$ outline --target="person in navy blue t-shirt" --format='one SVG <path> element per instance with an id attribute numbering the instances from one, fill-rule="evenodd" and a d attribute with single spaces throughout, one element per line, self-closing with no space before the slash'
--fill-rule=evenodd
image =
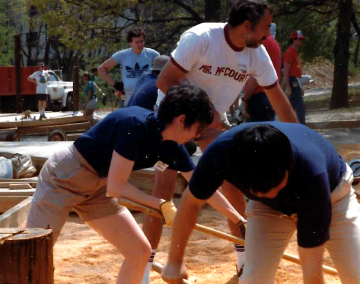
<path id="1" fill-rule="evenodd" d="M 297 229 L 300 262 L 303 270 L 304 283 L 324 283 L 322 268 L 324 248 L 328 249 L 341 279 L 342 283 L 360 283 L 360 228 L 359 207 L 352 185 L 353 175 L 351 170 L 338 154 L 332 144 L 314 131 L 303 125 L 277 122 L 265 122 L 263 123 L 249 123 L 237 126 L 218 137 L 203 154 L 192 177 L 188 188 L 184 194 L 177 212 L 168 262 L 163 271 L 163 279 L 167 281 L 178 279 L 186 275 L 186 270 L 181 261 L 186 243 L 201 207 L 223 182 L 227 181 L 243 192 L 250 200 L 245 211 L 248 219 L 245 244 L 246 250 L 245 265 L 239 283 L 273 283 L 277 267 L 291 237 Z"/>
<path id="2" fill-rule="evenodd" d="M 78 138 L 70 148 L 57 152 L 47 160 L 39 175 L 39 181 L 33 199 L 27 222 L 27 227 L 36 228 L 50 225 L 53 231 L 53 242 L 55 243 L 71 209 L 75 210 L 84 222 L 97 231 L 123 254 L 126 260 L 118 273 L 117 284 L 140 283 L 151 252 L 150 243 L 128 210 L 118 204 L 117 199 L 120 197 L 135 201 L 149 207 L 161 210 L 167 224 L 172 225 L 176 210 L 172 202 L 145 194 L 127 181 L 132 171 L 153 166 L 159 170 L 170 169 L 183 172 L 184 177 L 190 178 L 194 167 L 193 163 L 182 143 L 197 136 L 201 130 L 212 122 L 214 109 L 205 92 L 198 88 L 190 86 L 176 86 L 168 90 L 168 97 L 162 102 L 157 116 L 154 112 L 138 107 L 132 107 L 118 110 L 108 115 L 92 128 Z M 238 222 L 240 215 L 218 193 L 211 205 L 223 208 Z"/>
<path id="3" fill-rule="evenodd" d="M 158 89 L 156 85 L 156 81 L 158 76 L 163 68 L 169 60 L 169 57 L 165 55 L 160 55 L 154 59 L 151 70 L 150 74 L 143 75 L 137 82 L 134 88 L 131 96 L 127 105 L 128 107 L 133 106 L 137 106 L 145 108 L 150 110 L 154 110 L 154 107 L 156 103 Z"/>

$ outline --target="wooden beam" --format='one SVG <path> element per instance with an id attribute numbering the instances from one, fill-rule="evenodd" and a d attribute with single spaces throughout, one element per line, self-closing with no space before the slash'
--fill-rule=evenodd
<path id="1" fill-rule="evenodd" d="M 90 127 L 88 122 L 82 122 L 78 123 L 66 124 L 59 125 L 55 125 L 39 126 L 33 127 L 19 128 L 18 130 L 18 134 L 21 135 L 32 135 L 49 134 L 53 132 L 55 130 L 59 129 L 66 132 L 83 132 L 87 131 Z"/>
<path id="2" fill-rule="evenodd" d="M 22 120 L 8 122 L 0 122 L 0 128 L 16 128 L 14 127 L 21 128 L 28 127 L 45 126 L 49 126 L 56 125 L 73 123 L 80 122 L 86 122 L 86 119 L 81 115 L 76 116 L 68 115 L 69 116 L 56 117 L 40 120 L 26 120 L 22 121 Z"/>
<path id="3" fill-rule="evenodd" d="M 7 211 L 21 202 L 28 198 L 30 196 L 0 196 L 0 213 L 6 212 Z"/>
<path id="4" fill-rule="evenodd" d="M 360 128 L 360 120 L 344 120 L 342 121 L 333 121 L 313 122 L 307 122 L 306 125 L 311 128 L 314 129 L 330 129 L 349 128 Z"/>
<path id="5" fill-rule="evenodd" d="M 25 228 L 27 217 L 31 205 L 32 197 L 29 197 L 24 200 L 9 210 L 4 213 L 0 216 L 0 228 Z"/>

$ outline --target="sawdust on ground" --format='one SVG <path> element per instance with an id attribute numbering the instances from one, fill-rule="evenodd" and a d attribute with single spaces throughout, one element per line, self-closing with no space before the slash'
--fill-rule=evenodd
<path id="1" fill-rule="evenodd" d="M 91 229 L 80 221 L 77 216 L 71 216 L 65 226 L 54 248 L 55 283 L 60 284 L 100 284 L 115 283 L 118 271 L 124 258 L 118 253 L 116 249 Z M 186 264 L 189 270 L 190 279 L 193 283 L 202 284 L 212 283 L 217 284 L 238 284 L 235 274 L 235 255 L 232 243 L 198 232 L 194 231 L 189 242 L 186 253 Z M 303 283 L 300 266 L 282 259 L 276 275 L 276 283 L 290 284 Z M 206 226 L 225 232 L 229 232 L 225 218 L 207 205 L 201 211 L 198 222 Z M 169 227 L 164 226 L 162 238 L 154 261 L 165 264 L 170 243 L 170 236 L 171 232 Z M 360 145 L 348 145 L 344 144 L 337 147 L 340 154 L 348 161 L 360 155 Z M 286 252 L 293 255 L 297 255 L 296 235 L 290 241 Z M 151 272 L 151 284 L 165 284 L 156 272 Z M 335 276 L 325 275 L 326 283 L 340 283 L 339 278 Z M 135 220 L 141 225 L 143 221 L 143 213 L 134 213 Z M 333 266 L 329 256 L 326 252 L 325 265 Z M 175 200 L 177 204 L 179 200 Z"/>

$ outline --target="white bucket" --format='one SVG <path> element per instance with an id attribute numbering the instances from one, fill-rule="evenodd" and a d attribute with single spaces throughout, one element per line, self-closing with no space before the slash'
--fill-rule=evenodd
<path id="1" fill-rule="evenodd" d="M 0 157 L 0 178 L 8 178 L 12 179 L 13 177 L 13 168 L 12 161 L 9 159 L 3 158 L 5 157 Z"/>

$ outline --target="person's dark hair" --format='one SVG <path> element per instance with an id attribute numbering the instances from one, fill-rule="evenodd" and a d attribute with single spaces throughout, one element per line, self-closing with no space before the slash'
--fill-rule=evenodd
<path id="1" fill-rule="evenodd" d="M 169 88 L 165 97 L 160 104 L 158 112 L 158 118 L 166 124 L 171 124 L 174 118 L 184 114 L 186 116 L 184 124 L 185 128 L 190 128 L 194 123 L 199 122 L 202 129 L 204 128 L 212 123 L 214 116 L 214 107 L 205 91 L 192 85 L 177 85 Z"/>
<path id="2" fill-rule="evenodd" d="M 86 77 L 89 81 L 90 79 L 90 74 L 89 73 L 85 71 L 84 73 L 83 71 L 82 77 Z"/>
<path id="3" fill-rule="evenodd" d="M 98 71 L 98 68 L 96 67 L 92 67 L 91 70 L 92 75 L 93 74 Z"/>
<path id="4" fill-rule="evenodd" d="M 145 40 L 145 33 L 143 29 L 141 28 L 135 28 L 131 30 L 130 30 L 127 35 L 127 41 L 128 43 L 131 42 L 134 37 L 140 37 L 142 34 Z"/>
<path id="5" fill-rule="evenodd" d="M 290 174 L 294 164 L 294 157 L 290 141 L 286 135 L 273 126 L 265 124 L 255 124 L 239 132 L 234 136 L 229 149 L 229 163 L 238 177 L 242 177 L 245 186 L 249 189 L 256 193 L 260 192 L 264 194 L 281 183 L 285 176 L 286 170 Z"/>
<path id="6" fill-rule="evenodd" d="M 265 0 L 237 0 L 232 7 L 229 14 L 228 21 L 229 24 L 234 27 L 239 26 L 247 20 L 249 21 L 255 30 L 256 26 L 262 18 L 268 9 L 273 15 L 273 10 L 270 6 Z"/>

